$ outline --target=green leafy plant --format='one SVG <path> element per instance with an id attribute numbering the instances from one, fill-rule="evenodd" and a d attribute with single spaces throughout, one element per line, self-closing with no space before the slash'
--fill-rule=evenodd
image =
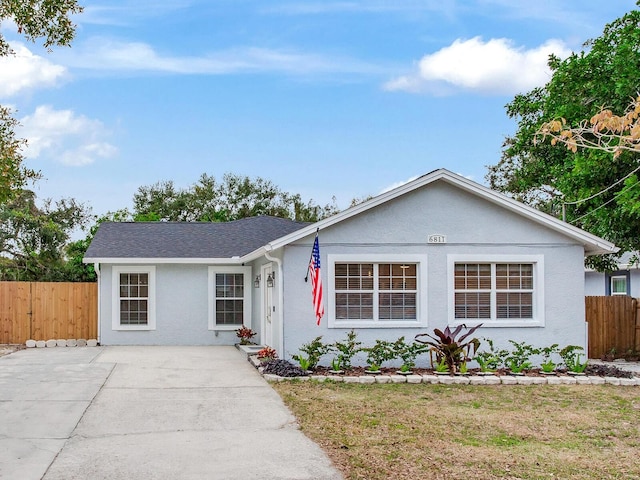
<path id="1" fill-rule="evenodd" d="M 470 355 L 474 355 L 481 342 L 476 338 L 468 339 L 482 324 L 470 328 L 465 333 L 461 334 L 466 325 L 458 325 L 453 331 L 448 325 L 444 330 L 434 329 L 434 334 L 423 333 L 415 336 L 416 341 L 430 346 L 431 360 L 432 365 L 434 364 L 433 357 L 435 354 L 436 363 L 440 363 L 444 359 L 450 373 L 455 373 L 459 368 L 462 361 L 466 362 L 470 360 Z M 421 340 L 420 337 L 427 337 L 429 340 Z"/>
<path id="2" fill-rule="evenodd" d="M 367 353 L 367 359 L 370 371 L 379 371 L 382 364 L 386 361 L 392 360 L 394 357 L 393 343 L 382 340 L 377 340 L 374 346 L 362 349 Z"/>
<path id="3" fill-rule="evenodd" d="M 341 366 L 340 361 L 338 358 L 334 358 L 331 363 L 331 369 L 333 372 L 337 372 L 341 371 Z"/>
<path id="4" fill-rule="evenodd" d="M 558 353 L 558 344 L 554 344 L 547 347 L 540 348 L 539 352 L 542 356 L 541 368 L 544 373 L 552 373 L 555 369 L 557 365 L 552 359 L 552 355 Z"/>
<path id="5" fill-rule="evenodd" d="M 551 360 L 547 360 L 549 361 L 544 361 L 540 364 L 542 372 L 546 373 L 550 373 L 554 372 L 555 368 L 556 368 L 557 364 Z"/>
<path id="6" fill-rule="evenodd" d="M 477 362 L 480 368 L 481 372 L 495 372 L 504 362 L 504 357 L 508 354 L 508 350 L 496 350 L 493 342 L 491 339 L 485 338 L 482 340 L 486 341 L 489 346 L 489 350 L 484 350 L 477 353 L 477 355 L 472 359 Z"/>
<path id="7" fill-rule="evenodd" d="M 467 363 L 466 361 L 462 361 L 460 365 L 459 372 L 460 374 L 465 375 L 468 373 L 468 368 Z"/>
<path id="8" fill-rule="evenodd" d="M 410 372 L 412 367 L 407 364 L 403 364 L 400 368 L 400 372 L 405 373 L 406 373 Z"/>
<path id="9" fill-rule="evenodd" d="M 440 361 L 435 364 L 435 371 L 439 373 L 442 373 L 449 372 L 449 368 L 444 357 L 440 359 Z"/>
<path id="10" fill-rule="evenodd" d="M 264 362 L 277 359 L 278 357 L 276 350 L 268 346 L 265 347 L 258 351 L 257 355 L 258 359 Z"/>
<path id="11" fill-rule="evenodd" d="M 301 356 L 299 356 L 297 360 L 301 369 L 302 370 L 306 372 L 306 371 L 310 370 L 310 361 L 307 357 Z"/>
<path id="12" fill-rule="evenodd" d="M 319 336 L 308 343 L 304 344 L 299 348 L 300 352 L 306 353 L 309 364 L 309 369 L 315 369 L 323 355 L 330 353 L 333 351 L 332 345 L 322 343 L 322 336 Z M 292 355 L 293 360 L 300 362 L 302 355 Z"/>
<path id="13" fill-rule="evenodd" d="M 584 363 L 580 360 L 583 355 L 579 352 L 584 351 L 584 347 L 573 345 L 569 345 L 560 350 L 559 354 L 562 359 L 564 364 L 569 371 L 575 373 L 583 373 L 587 366 L 588 363 L 585 359 Z"/>
<path id="14" fill-rule="evenodd" d="M 530 357 L 539 353 L 539 350 L 524 342 L 519 343 L 512 340 L 508 340 L 514 347 L 505 359 L 506 365 L 512 373 L 522 373 L 523 371 L 531 369 L 533 366 L 530 360 Z"/>
<path id="15" fill-rule="evenodd" d="M 426 344 L 415 342 L 407 343 L 404 336 L 402 336 L 392 344 L 393 354 L 393 358 L 400 358 L 402 361 L 401 371 L 406 372 L 415 367 L 416 360 L 419 355 L 427 352 L 429 348 Z"/>
<path id="16" fill-rule="evenodd" d="M 349 370 L 352 368 L 351 363 L 354 356 L 363 349 L 360 348 L 361 342 L 356 340 L 357 335 L 354 330 L 352 330 L 346 334 L 348 335 L 344 341 L 337 341 L 332 345 L 338 353 L 337 357 L 339 364 L 339 370 Z"/>
<path id="17" fill-rule="evenodd" d="M 236 330 L 236 335 L 240 340 L 240 345 L 245 345 L 252 344 L 251 339 L 258 334 L 251 329 L 245 326 L 244 326 Z"/>

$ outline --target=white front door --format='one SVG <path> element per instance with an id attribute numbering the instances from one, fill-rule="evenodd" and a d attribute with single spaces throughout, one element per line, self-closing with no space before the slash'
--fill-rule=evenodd
<path id="1" fill-rule="evenodd" d="M 262 342 L 264 345 L 273 346 L 273 320 L 275 316 L 273 300 L 273 293 L 275 289 L 275 285 L 271 287 L 267 285 L 269 277 L 273 275 L 273 271 L 272 264 L 267 264 L 262 266 L 261 271 L 261 282 L 260 282 L 262 294 Z"/>

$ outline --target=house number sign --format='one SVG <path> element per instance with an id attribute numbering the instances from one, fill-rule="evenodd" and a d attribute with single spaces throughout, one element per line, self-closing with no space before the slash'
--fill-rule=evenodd
<path id="1" fill-rule="evenodd" d="M 428 243 L 431 244 L 444 244 L 447 242 L 446 237 L 446 235 L 436 234 L 430 234 L 428 237 Z"/>

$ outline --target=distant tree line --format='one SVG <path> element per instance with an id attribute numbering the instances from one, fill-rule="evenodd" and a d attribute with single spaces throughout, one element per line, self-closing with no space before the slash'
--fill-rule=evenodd
<path id="1" fill-rule="evenodd" d="M 46 200 L 43 207 L 36 206 L 35 193 L 24 188 L 10 200 L 0 204 L 0 280 L 45 281 L 92 281 L 96 279 L 93 266 L 83 264 L 82 259 L 101 222 L 108 221 L 187 221 L 224 222 L 253 216 L 266 215 L 301 221 L 314 222 L 339 212 L 335 200 L 330 204 L 319 206 L 311 200 L 305 201 L 300 194 L 293 194 L 283 191 L 269 180 L 227 173 L 219 182 L 214 176 L 203 174 L 196 183 L 187 188 L 177 188 L 172 181 L 159 182 L 152 185 L 139 187 L 133 198 L 133 211 L 124 209 L 108 213 L 98 218 L 91 215 L 88 207 L 68 198 L 54 202 Z M 86 238 L 70 242 L 71 235 L 78 227 L 87 231 Z"/>

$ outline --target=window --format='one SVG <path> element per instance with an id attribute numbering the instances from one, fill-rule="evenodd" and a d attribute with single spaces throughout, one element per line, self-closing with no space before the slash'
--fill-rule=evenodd
<path id="1" fill-rule="evenodd" d="M 611 295 L 627 295 L 627 275 L 619 275 L 621 276 L 615 275 L 610 277 L 610 281 Z"/>
<path id="2" fill-rule="evenodd" d="M 418 314 L 421 294 L 419 290 L 420 276 L 426 268 L 421 268 L 421 263 L 425 259 L 414 256 L 385 256 L 379 255 L 367 256 L 328 255 L 329 273 L 329 304 L 330 310 L 329 327 L 374 327 L 423 326 L 423 321 Z"/>
<path id="3" fill-rule="evenodd" d="M 139 267 L 128 267 L 113 267 L 112 277 L 113 286 L 118 288 L 118 294 L 113 297 L 113 311 L 112 326 L 113 330 L 155 330 L 155 267 L 151 266 Z"/>
<path id="4" fill-rule="evenodd" d="M 250 325 L 251 315 L 251 302 L 249 296 L 251 292 L 251 267 L 209 267 L 209 330 L 234 330 L 244 325 Z"/>
<path id="5" fill-rule="evenodd" d="M 450 256 L 450 280 L 453 292 L 450 319 L 453 323 L 481 323 L 493 326 L 512 326 L 541 324 L 543 308 L 538 307 L 543 294 L 536 277 L 542 272 L 542 260 L 536 256 L 525 256 L 501 257 L 505 260 L 493 261 L 489 259 Z"/>

